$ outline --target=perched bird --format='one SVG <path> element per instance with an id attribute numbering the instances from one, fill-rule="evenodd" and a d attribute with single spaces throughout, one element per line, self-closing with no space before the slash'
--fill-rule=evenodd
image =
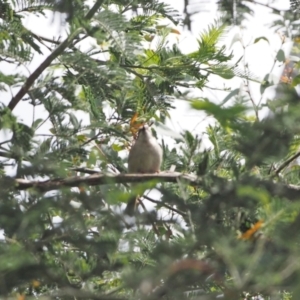
<path id="1" fill-rule="evenodd" d="M 148 125 L 145 125 L 139 129 L 137 140 L 135 142 L 130 151 L 128 159 L 128 169 L 129 173 L 159 173 L 162 160 L 162 150 L 156 139 L 152 134 L 151 130 Z M 137 196 L 132 199 L 130 199 L 124 212 L 129 215 L 133 215 L 136 207 Z"/>

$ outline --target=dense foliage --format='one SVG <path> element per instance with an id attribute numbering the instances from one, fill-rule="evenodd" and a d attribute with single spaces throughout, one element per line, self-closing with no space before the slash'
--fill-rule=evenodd
<path id="1" fill-rule="evenodd" d="M 196 299 L 291 299 L 300 295 L 299 236 L 300 217 L 299 141 L 300 123 L 300 99 L 297 93 L 299 63 L 293 65 L 293 73 L 285 73 L 276 88 L 276 98 L 270 102 L 254 102 L 250 94 L 234 88 L 219 103 L 196 96 L 208 86 L 212 75 L 225 79 L 240 78 L 248 85 L 251 80 L 258 81 L 247 68 L 242 69 L 220 40 L 227 29 L 221 21 L 211 22 L 198 38 L 198 50 L 184 54 L 174 41 L 183 18 L 173 8 L 160 1 L 133 0 L 75 0 L 13 1 L 5 0 L 0 2 L 0 90 L 2 99 L 0 109 L 0 229 L 4 231 L 0 244 L 0 298 L 11 299 Z M 117 175 L 126 173 L 128 152 L 138 129 L 144 123 L 152 124 L 153 133 L 160 138 L 164 154 L 162 170 L 172 169 L 185 175 L 174 178 L 171 171 L 163 177 L 155 173 L 150 181 L 141 174 L 138 190 L 157 188 L 160 193 L 145 194 L 134 217 L 127 216 L 123 211 L 132 193 L 128 183 L 137 179 Z M 204 130 L 210 145 L 204 143 L 200 134 L 188 131 L 174 133 L 164 125 L 169 118 L 178 98 L 188 101 L 196 113 L 206 112 L 215 121 Z M 45 16 L 52 11 L 61 18 L 64 38 L 58 39 L 38 35 L 25 27 L 24 20 L 32 15 Z M 243 1 L 238 1 L 238 11 L 231 15 L 226 8 L 233 1 L 218 1 L 228 11 L 223 23 L 240 23 L 244 14 L 253 12 Z M 280 29 L 288 18 L 293 30 L 295 13 L 285 12 L 273 25 Z M 262 95 L 273 84 L 270 74 L 259 74 Z M 24 71 L 36 57 L 42 57 L 42 62 L 28 75 Z M 283 50 L 279 49 L 274 62 L 287 62 Z M 15 114 L 16 109 L 25 103 L 23 115 Z M 267 106 L 269 114 L 263 118 L 259 114 Z M 25 116 L 32 115 L 30 123 L 22 121 Z M 268 39 L 260 36 L 254 43 Z M 9 90 L 14 95 L 6 101 Z M 187 17 L 184 24 L 191 26 Z"/>

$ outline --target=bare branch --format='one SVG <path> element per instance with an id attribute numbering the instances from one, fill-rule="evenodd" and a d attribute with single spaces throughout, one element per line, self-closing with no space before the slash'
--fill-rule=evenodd
<path id="1" fill-rule="evenodd" d="M 32 181 L 24 179 L 16 179 L 16 189 L 20 190 L 24 190 L 30 188 L 35 188 L 41 191 L 48 191 L 62 188 L 63 187 L 77 187 L 83 185 L 87 185 L 91 186 L 107 184 L 125 183 L 148 182 L 146 181 L 156 180 L 160 182 L 173 182 L 175 183 L 182 180 L 188 182 L 190 185 L 195 186 L 201 183 L 201 179 L 192 174 L 184 174 L 176 172 L 173 173 L 164 172 L 157 174 L 94 174 L 89 176 L 79 177 L 72 177 L 64 179 L 59 179 L 43 181 Z"/>

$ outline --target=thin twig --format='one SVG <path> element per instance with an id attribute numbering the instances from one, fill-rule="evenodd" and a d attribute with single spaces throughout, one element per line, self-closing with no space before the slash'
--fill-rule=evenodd
<path id="1" fill-rule="evenodd" d="M 256 120 L 259 121 L 258 108 L 258 106 L 256 105 L 254 100 L 250 89 L 249 78 L 245 78 L 245 84 L 246 90 L 245 90 L 248 95 L 253 107 L 255 114 Z M 244 53 L 243 58 L 243 62 L 245 73 L 246 71 L 246 74 L 249 69 L 246 60 L 246 46 L 241 38 L 241 44 L 243 48 L 243 53 Z"/>
<path id="2" fill-rule="evenodd" d="M 96 135 L 84 142 L 81 146 L 82 147 L 97 139 L 102 133 L 101 130 L 100 132 L 96 134 Z"/>
<path id="3" fill-rule="evenodd" d="M 35 38 L 40 41 L 41 40 L 45 41 L 46 42 L 52 43 L 58 45 L 60 44 L 60 42 L 46 37 L 42 36 L 39 35 L 34 33 L 31 31 L 29 31 L 31 35 Z"/>
<path id="4" fill-rule="evenodd" d="M 300 155 L 300 151 L 299 151 L 296 153 L 288 159 L 281 164 L 274 172 L 275 175 L 277 175 L 286 167 L 293 161 L 299 157 Z"/>
<path id="5" fill-rule="evenodd" d="M 148 215 L 148 219 L 152 226 L 154 232 L 157 236 L 158 238 L 160 235 L 159 231 L 154 221 L 152 220 L 151 216 Z M 144 212 L 148 213 L 147 209 L 143 202 L 139 199 L 139 203 L 142 207 L 144 211 Z"/>
<path id="6" fill-rule="evenodd" d="M 4 141 L 0 143 L 0 145 L 2 145 L 10 142 L 12 140 L 10 139 L 5 141 Z"/>
<path id="7" fill-rule="evenodd" d="M 277 57 L 276 55 L 273 61 L 273 63 L 270 70 L 268 74 L 268 78 L 267 82 L 269 80 L 270 76 L 274 69 L 278 60 L 277 61 Z M 261 95 L 257 105 L 259 107 L 263 99 L 264 93 L 264 91 Z M 281 46 L 279 50 L 282 50 L 283 46 L 283 45 L 285 42 L 285 38 L 281 38 Z"/>
<path id="8" fill-rule="evenodd" d="M 159 204 L 160 205 L 166 208 L 179 214 L 183 216 L 186 216 L 186 213 L 179 210 L 161 201 L 157 200 L 155 200 L 151 198 L 146 195 L 143 195 L 143 199 L 144 198 L 149 201 L 153 203 Z"/>

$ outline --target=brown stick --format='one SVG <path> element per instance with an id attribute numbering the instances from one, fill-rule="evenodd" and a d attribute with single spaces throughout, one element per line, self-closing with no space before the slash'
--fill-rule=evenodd
<path id="1" fill-rule="evenodd" d="M 88 176 L 83 176 L 71 177 L 64 179 L 57 179 L 42 181 L 32 181 L 24 179 L 15 179 L 14 182 L 17 190 L 25 190 L 30 188 L 34 188 L 42 192 L 60 189 L 64 187 L 79 187 L 83 185 L 92 186 L 108 184 L 121 184 L 152 181 L 178 183 L 176 182 L 183 181 L 192 186 L 203 186 L 203 180 L 193 174 L 184 174 L 177 172 L 162 172 L 158 174 L 95 174 Z M 272 195 L 289 199 L 291 201 L 300 201 L 300 186 L 289 184 L 276 183 L 269 180 L 265 181 L 257 180 L 256 185 L 257 187 L 261 187 L 267 190 Z M 248 180 L 247 178 L 239 182 L 242 184 L 248 184 Z M 9 183 L 11 184 L 12 179 L 9 179 Z"/>
<path id="2" fill-rule="evenodd" d="M 197 178 L 195 175 L 189 174 L 184 174 L 176 172 L 169 173 L 167 172 L 164 172 L 157 174 L 94 174 L 90 176 L 76 177 L 72 177 L 64 179 L 59 179 L 43 181 L 32 181 L 24 179 L 16 179 L 16 189 L 23 190 L 31 188 L 35 188 L 41 191 L 48 191 L 62 188 L 63 187 L 77 187 L 83 185 L 87 185 L 91 186 L 107 184 L 125 183 L 148 182 L 146 181 L 156 180 L 159 182 L 173 182 L 175 183 L 180 180 L 187 181 L 191 185 L 195 186 L 201 183 L 201 179 Z"/>

